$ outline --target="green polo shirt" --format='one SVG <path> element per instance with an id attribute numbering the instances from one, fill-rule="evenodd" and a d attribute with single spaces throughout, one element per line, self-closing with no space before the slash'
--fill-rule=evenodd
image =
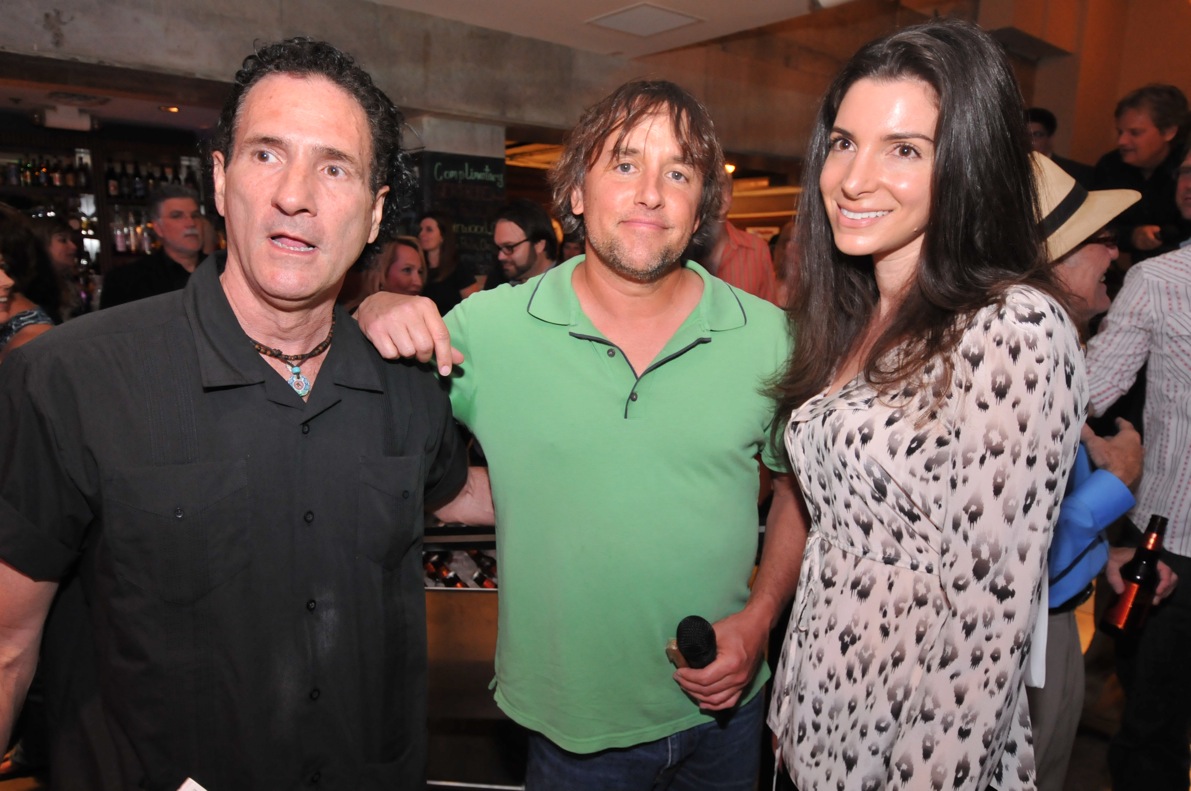
<path id="1" fill-rule="evenodd" d="M 469 297 L 446 317 L 453 343 L 467 358 L 450 379 L 453 414 L 476 434 L 489 461 L 497 524 L 500 600 L 495 689 L 497 703 L 510 717 L 573 752 L 587 753 L 654 740 L 709 720 L 674 682 L 664 648 L 682 617 L 696 613 L 713 621 L 744 608 L 757 545 L 758 452 L 772 469 L 786 469 L 781 450 L 768 442 L 774 404 L 762 392 L 791 349 L 783 313 L 769 303 L 733 289 L 692 262 L 685 265 L 705 281 L 701 301 L 648 369 L 637 376 L 621 351 L 601 334 L 583 312 L 570 281 L 581 256 L 517 287 L 505 286 Z M 742 701 L 756 694 L 768 673 L 756 679 Z"/>

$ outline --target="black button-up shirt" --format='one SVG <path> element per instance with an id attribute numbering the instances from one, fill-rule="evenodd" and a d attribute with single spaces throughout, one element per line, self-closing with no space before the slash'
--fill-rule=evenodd
<path id="1" fill-rule="evenodd" d="M 161 249 L 152 254 L 115 268 L 105 274 L 100 295 L 100 308 L 107 308 L 185 288 L 191 274 Z"/>
<path id="2" fill-rule="evenodd" d="M 425 751 L 425 615 L 420 556 L 423 501 L 445 501 L 466 479 L 465 457 L 445 398 L 431 374 L 411 364 L 382 362 L 347 314 L 337 312 L 334 340 L 307 403 L 253 351 L 218 283 L 219 260 L 208 260 L 182 291 L 79 319 L 8 357 L 0 375 L 0 557 L 31 578 L 71 581 L 54 610 L 47 638 L 50 696 L 66 696 L 52 768 L 56 788 L 174 789 L 188 776 L 210 790 L 309 787 L 344 789 L 421 787 Z"/>

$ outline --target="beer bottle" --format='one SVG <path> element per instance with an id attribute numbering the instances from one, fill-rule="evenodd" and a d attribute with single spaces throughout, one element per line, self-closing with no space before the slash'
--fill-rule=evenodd
<path id="1" fill-rule="evenodd" d="M 1104 630 L 1114 636 L 1135 637 L 1142 629 L 1159 581 L 1158 563 L 1161 555 L 1163 537 L 1167 523 L 1166 517 L 1154 514 L 1151 518 L 1141 544 L 1133 558 L 1121 567 L 1120 572 L 1125 588 L 1105 614 L 1101 625 Z"/>

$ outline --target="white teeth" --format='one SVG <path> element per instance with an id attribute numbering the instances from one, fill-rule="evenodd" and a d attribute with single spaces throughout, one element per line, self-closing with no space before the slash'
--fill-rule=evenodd
<path id="1" fill-rule="evenodd" d="M 273 242 L 277 245 L 289 250 L 300 251 L 310 251 L 314 249 L 314 246 L 306 245 L 301 245 L 285 242 L 274 237 Z"/>
<path id="2" fill-rule="evenodd" d="M 840 207 L 840 211 L 843 216 L 849 219 L 858 220 L 869 219 L 884 216 L 890 212 L 887 211 L 854 212 Z"/>

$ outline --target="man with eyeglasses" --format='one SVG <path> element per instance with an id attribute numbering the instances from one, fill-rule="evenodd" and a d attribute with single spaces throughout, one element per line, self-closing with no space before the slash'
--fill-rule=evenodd
<path id="1" fill-rule="evenodd" d="M 552 268 L 557 262 L 558 241 L 548 214 L 541 206 L 527 199 L 515 199 L 507 204 L 497 217 L 493 236 L 499 262 L 507 282 L 518 285 Z"/>
<path id="2" fill-rule="evenodd" d="M 1053 139 L 1058 127 L 1057 117 L 1051 111 L 1042 107 L 1030 107 L 1027 111 L 1027 122 L 1032 150 L 1049 158 L 1085 188 L 1090 186 L 1093 175 L 1093 168 L 1089 165 L 1059 156 L 1054 151 Z"/>
<path id="3" fill-rule="evenodd" d="M 1147 365 L 1144 422 L 1146 429 L 1144 469 L 1131 519 L 1135 525 L 1144 525 L 1154 513 L 1169 519 L 1165 540 L 1165 560 L 1181 578 L 1191 579 L 1191 246 L 1184 246 L 1131 267 L 1098 333 L 1089 343 L 1087 363 L 1092 414 L 1100 415 L 1130 388 L 1143 365 Z M 1115 791 L 1186 789 L 1191 756 L 1186 736 L 1191 723 L 1191 675 L 1186 664 L 1191 652 L 1191 585 L 1180 584 L 1164 605 L 1152 611 L 1136 644 L 1118 647 L 1118 674 L 1127 697 L 1119 732 L 1113 738 L 1108 756 Z M 1182 218 L 1191 221 L 1191 157 L 1188 153 L 1176 171 L 1175 203 Z"/>

